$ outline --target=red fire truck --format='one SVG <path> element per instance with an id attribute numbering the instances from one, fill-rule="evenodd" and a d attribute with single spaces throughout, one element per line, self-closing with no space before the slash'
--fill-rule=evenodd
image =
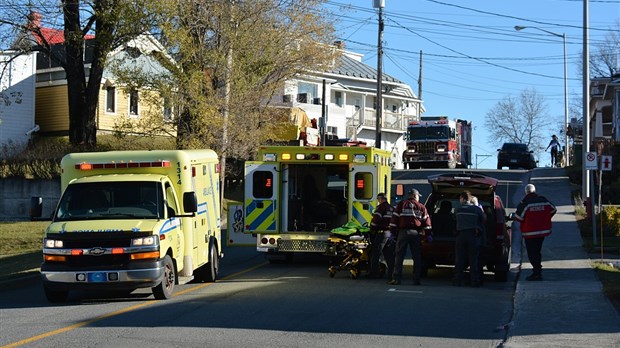
<path id="1" fill-rule="evenodd" d="M 426 167 L 445 167 L 453 169 L 457 167 L 466 168 L 472 164 L 471 159 L 471 152 L 472 140 L 471 133 L 472 129 L 471 122 L 465 120 L 457 119 L 451 120 L 444 116 L 422 116 L 420 121 L 414 121 L 409 124 L 407 128 L 407 147 L 403 154 L 403 162 L 406 169 L 410 169 Z"/>

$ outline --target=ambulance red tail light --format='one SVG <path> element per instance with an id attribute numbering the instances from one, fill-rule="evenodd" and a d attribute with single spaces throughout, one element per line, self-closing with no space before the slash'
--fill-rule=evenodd
<path id="1" fill-rule="evenodd" d="M 365 184 L 363 179 L 360 179 L 356 180 L 356 188 L 359 189 L 363 189 L 365 185 Z"/>
<path id="2" fill-rule="evenodd" d="M 220 173 L 221 169 L 220 163 L 217 163 L 215 166 L 215 171 L 216 173 Z"/>
<path id="3" fill-rule="evenodd" d="M 271 188 L 272 186 L 272 180 L 271 178 L 267 178 L 265 182 L 265 187 L 267 188 Z"/>

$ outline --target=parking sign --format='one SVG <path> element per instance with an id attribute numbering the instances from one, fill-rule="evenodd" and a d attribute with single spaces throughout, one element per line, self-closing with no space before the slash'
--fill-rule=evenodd
<path id="1" fill-rule="evenodd" d="M 587 152 L 585 156 L 585 169 L 588 170 L 597 170 L 598 168 L 598 163 L 597 156 L 596 152 Z"/>

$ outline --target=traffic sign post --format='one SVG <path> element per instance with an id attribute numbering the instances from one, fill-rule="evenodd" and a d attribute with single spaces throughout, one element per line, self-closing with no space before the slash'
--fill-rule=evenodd
<path id="1" fill-rule="evenodd" d="M 588 170 L 598 170 L 598 162 L 597 153 L 595 152 L 587 152 L 585 158 L 585 169 Z"/>

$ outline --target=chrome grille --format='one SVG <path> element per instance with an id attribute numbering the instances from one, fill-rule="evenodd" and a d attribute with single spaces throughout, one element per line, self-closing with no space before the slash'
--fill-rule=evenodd
<path id="1" fill-rule="evenodd" d="M 417 143 L 417 149 L 419 154 L 433 154 L 435 153 L 436 143 L 434 142 L 426 142 L 422 143 Z"/>
<path id="2" fill-rule="evenodd" d="M 281 240 L 278 244 L 278 251 L 292 251 L 321 252 L 325 252 L 325 241 L 321 240 Z"/>

